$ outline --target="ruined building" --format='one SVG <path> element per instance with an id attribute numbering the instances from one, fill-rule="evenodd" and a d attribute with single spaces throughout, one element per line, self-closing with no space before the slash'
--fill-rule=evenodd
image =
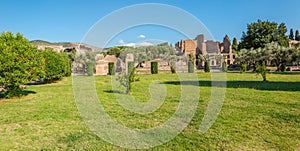
<path id="1" fill-rule="evenodd" d="M 217 58 L 221 56 L 226 61 L 228 65 L 233 64 L 235 56 L 232 52 L 232 46 L 230 41 L 228 37 L 224 37 L 223 41 L 222 43 L 210 40 L 206 41 L 203 34 L 197 36 L 194 40 L 183 40 L 179 41 L 176 45 L 183 53 L 195 59 L 195 62 L 196 66 L 202 66 L 204 65 L 204 61 L 200 61 L 199 59 L 199 55 L 207 56 L 207 60 L 210 62 L 210 66 L 215 67 L 220 67 L 222 63 L 221 64 L 221 60 Z"/>

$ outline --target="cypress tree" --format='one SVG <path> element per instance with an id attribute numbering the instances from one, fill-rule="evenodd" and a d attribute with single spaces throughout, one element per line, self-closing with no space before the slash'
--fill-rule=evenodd
<path id="1" fill-rule="evenodd" d="M 300 37 L 299 32 L 297 29 L 295 35 L 295 40 L 300 41 Z"/>
<path id="2" fill-rule="evenodd" d="M 292 27 L 290 30 L 289 38 L 290 40 L 294 40 L 294 33 Z"/>

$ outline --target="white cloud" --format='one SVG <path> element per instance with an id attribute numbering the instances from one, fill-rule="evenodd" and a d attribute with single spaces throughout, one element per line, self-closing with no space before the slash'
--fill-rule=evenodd
<path id="1" fill-rule="evenodd" d="M 147 41 L 142 42 L 132 43 L 133 42 L 129 43 L 127 43 L 123 40 L 121 39 L 118 41 L 121 46 L 134 47 L 149 46 L 153 46 L 154 44 L 150 42 L 145 42 Z"/>
<path id="2" fill-rule="evenodd" d="M 136 43 L 126 43 L 122 44 L 122 46 L 132 47 L 136 47 Z"/>
<path id="3" fill-rule="evenodd" d="M 146 36 L 142 34 L 138 36 L 138 38 L 145 39 L 146 37 Z"/>
<path id="4" fill-rule="evenodd" d="M 148 42 L 139 42 L 141 43 L 136 43 L 136 47 L 147 46 L 153 46 L 155 44 Z"/>
<path id="5" fill-rule="evenodd" d="M 118 42 L 120 42 L 118 43 L 122 45 L 125 44 L 124 40 L 120 39 Z"/>

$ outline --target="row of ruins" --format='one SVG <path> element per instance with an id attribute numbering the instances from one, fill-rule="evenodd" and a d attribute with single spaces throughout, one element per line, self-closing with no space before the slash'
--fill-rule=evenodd
<path id="1" fill-rule="evenodd" d="M 197 36 L 194 40 L 182 40 L 176 43 L 176 48 L 187 56 L 194 58 L 195 62 L 194 63 L 196 68 L 204 65 L 204 61 L 199 61 L 199 55 L 207 56 L 211 67 L 221 69 L 222 63 L 216 56 L 221 54 L 225 62 L 229 65 L 234 63 L 235 54 L 232 51 L 232 46 L 229 38 L 224 37 L 223 41 L 222 43 L 215 41 L 210 40 L 206 40 L 203 34 Z M 95 75 L 107 75 L 108 71 L 108 62 L 114 62 L 117 66 L 117 71 L 121 64 L 119 60 L 113 55 L 96 55 L 96 70 Z M 155 59 L 157 60 L 146 61 L 143 66 L 142 70 L 150 70 L 150 62 L 154 61 L 158 62 L 159 70 L 170 70 L 169 63 L 161 59 Z M 187 63 L 183 61 L 176 61 L 176 68 L 177 72 L 187 72 Z"/>
<path id="2" fill-rule="evenodd" d="M 205 40 L 204 34 L 199 34 L 201 35 L 197 35 L 195 39 L 182 40 L 176 43 L 176 50 L 188 57 L 193 58 L 194 62 L 195 68 L 203 67 L 204 63 L 203 59 L 200 59 L 199 56 L 205 56 L 207 61 L 208 61 L 211 68 L 217 69 L 221 69 L 224 61 L 229 65 L 234 64 L 236 54 L 232 51 L 232 45 L 230 40 L 226 35 L 223 39 L 223 42 L 221 42 L 210 40 Z M 95 75 L 108 75 L 108 63 L 113 62 L 116 66 L 116 72 L 120 72 L 125 69 L 126 65 L 119 59 L 113 55 L 106 55 L 98 54 L 95 59 L 96 59 Z M 59 46 L 46 46 L 42 45 L 36 46 L 40 49 L 45 49 L 49 47 L 59 52 L 62 52 L 66 50 L 70 50 L 75 49 L 78 54 L 85 50 L 90 50 L 94 49 L 89 46 L 82 45 L 77 43 L 71 43 L 69 47 Z M 145 61 L 142 67 L 138 70 L 150 70 L 150 65 L 152 61 L 158 62 L 159 70 L 170 70 L 170 63 L 162 59 L 154 59 L 156 60 Z M 176 68 L 177 72 L 187 72 L 187 61 L 176 61 Z M 290 41 L 289 44 L 291 48 L 291 45 L 299 43 L 298 41 Z M 133 61 L 133 55 L 128 58 Z M 223 61 L 218 57 L 222 57 Z"/>

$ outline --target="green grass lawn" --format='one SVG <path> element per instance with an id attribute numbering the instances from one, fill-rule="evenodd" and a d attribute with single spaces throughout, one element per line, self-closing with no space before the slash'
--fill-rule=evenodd
<path id="1" fill-rule="evenodd" d="M 211 91 L 210 74 L 198 73 L 200 88 L 200 98 L 196 113 L 192 120 L 182 133 L 169 142 L 151 149 L 154 150 L 300 150 L 300 74 L 268 74 L 268 82 L 262 82 L 261 77 L 255 74 L 251 74 L 227 73 L 227 87 L 226 96 L 221 111 L 212 127 L 205 134 L 200 134 L 198 130 L 205 111 L 210 99 Z M 40 85 L 30 86 L 27 90 L 35 92 L 21 98 L 9 99 L 0 99 L 0 150 L 125 150 L 121 148 L 106 142 L 92 133 L 81 118 L 74 100 L 71 78 L 66 78 L 59 82 L 48 85 Z M 181 85 L 180 87 L 177 75 L 165 74 L 157 75 L 139 75 L 140 81 L 133 83 L 133 88 L 131 94 L 138 100 L 142 102 L 149 100 L 150 96 L 148 89 L 149 85 L 155 80 L 161 81 L 165 86 L 167 91 L 167 95 L 163 105 L 156 111 L 146 115 L 139 114 L 130 112 L 122 107 L 115 99 L 115 95 L 112 91 L 109 76 L 101 76 L 95 77 L 96 83 L 97 93 L 102 104 L 109 115 L 118 122 L 130 128 L 149 128 L 160 125 L 170 118 L 175 111 L 179 103 Z"/>

